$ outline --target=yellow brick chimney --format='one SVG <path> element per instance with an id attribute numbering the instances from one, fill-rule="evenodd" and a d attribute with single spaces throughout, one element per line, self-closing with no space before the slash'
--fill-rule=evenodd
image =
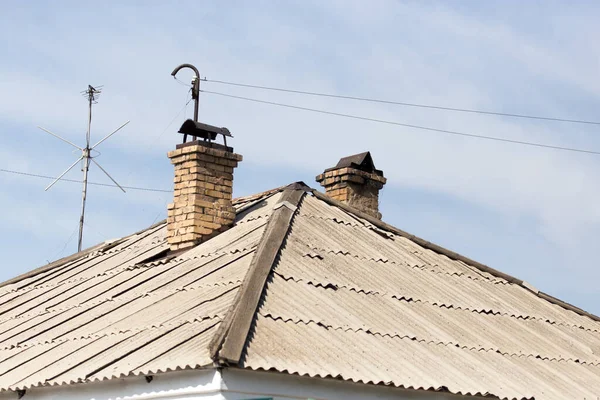
<path id="1" fill-rule="evenodd" d="M 232 204 L 233 171 L 242 160 L 242 156 L 233 152 L 231 148 L 211 142 L 198 140 L 182 144 L 175 150 L 167 154 L 175 168 L 174 191 L 174 202 L 168 205 L 167 236 L 171 250 L 179 250 L 194 246 L 231 227 L 235 219 L 235 210 Z"/>
<path id="2" fill-rule="evenodd" d="M 355 155 L 342 158 L 335 167 L 327 169 L 321 174 L 316 177 L 316 181 L 320 183 L 325 189 L 327 195 L 375 218 L 381 219 L 382 215 L 379 211 L 379 192 L 383 187 L 386 181 L 382 171 L 376 169 L 369 151 Z"/>

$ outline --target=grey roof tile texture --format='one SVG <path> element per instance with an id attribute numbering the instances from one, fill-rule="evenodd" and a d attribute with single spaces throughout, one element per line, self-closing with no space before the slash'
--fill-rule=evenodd
<path id="1" fill-rule="evenodd" d="M 302 375 L 339 378 L 352 381 L 428 390 L 442 390 L 465 395 L 487 395 L 510 399 L 597 399 L 600 394 L 600 323 L 542 299 L 526 288 L 424 248 L 407 239 L 379 229 L 361 218 L 307 195 L 299 208 L 268 282 L 241 366 L 245 368 L 282 371 Z"/>
<path id="2" fill-rule="evenodd" d="M 165 239 L 166 225 L 162 223 L 95 251 L 0 288 L 0 389 L 13 390 L 40 386 L 87 382 L 139 374 L 149 374 L 180 369 L 212 366 L 208 345 L 229 308 L 244 278 L 273 206 L 281 194 L 273 191 L 266 194 L 243 199 L 236 204 L 239 210 L 234 228 L 174 258 L 163 258 L 168 246 Z"/>
<path id="3" fill-rule="evenodd" d="M 314 196 L 307 192 L 293 217 L 279 253 L 270 271 L 240 363 L 236 367 L 274 371 L 414 389 L 445 391 L 457 394 L 488 396 L 505 399 L 599 399 L 600 387 L 600 322 L 547 301 L 504 274 L 492 273 L 426 248 L 411 239 Z M 268 223 L 275 220 L 273 208 L 281 198 L 281 188 L 238 200 L 236 226 L 179 256 L 166 256 L 165 223 L 55 264 L 0 287 L 0 389 L 5 390 L 88 382 L 183 369 L 212 367 L 219 357 L 209 351 L 213 339 L 219 338 L 223 320 L 237 317 L 235 305 Z"/>

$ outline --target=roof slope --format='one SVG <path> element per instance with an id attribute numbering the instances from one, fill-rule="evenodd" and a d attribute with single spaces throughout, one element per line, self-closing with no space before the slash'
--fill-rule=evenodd
<path id="1" fill-rule="evenodd" d="M 307 194 L 299 204 L 278 257 L 266 280 L 266 287 L 238 365 L 244 368 L 279 371 L 309 376 L 332 377 L 359 382 L 392 385 L 406 388 L 447 391 L 465 395 L 488 395 L 512 399 L 596 399 L 600 394 L 600 322 L 547 301 L 516 279 L 500 274 L 495 275 L 428 249 L 405 237 L 379 227 L 358 215 L 339 208 L 334 201 Z M 228 352 L 224 359 L 232 360 Z"/>
<path id="2" fill-rule="evenodd" d="M 597 399 L 600 393 L 600 323 L 598 318 L 535 290 L 530 285 L 392 227 L 336 202 L 300 183 L 237 201 L 238 215 L 234 228 L 178 256 L 165 256 L 164 224 L 43 268 L 0 287 L 0 386 L 3 390 L 104 379 L 178 369 L 224 365 L 411 388 L 512 399 Z"/>
<path id="3" fill-rule="evenodd" d="M 166 227 L 164 222 L 108 245 L 95 247 L 92 252 L 84 252 L 0 287 L 0 389 L 5 390 L 23 389 L 34 386 L 94 381 L 135 374 L 148 374 L 164 371 L 213 365 L 207 346 L 231 304 L 247 271 L 279 193 L 272 192 L 261 196 L 239 199 L 236 203 L 238 213 L 235 226 L 228 231 L 182 254 L 164 258 L 168 248 L 165 237 Z"/>

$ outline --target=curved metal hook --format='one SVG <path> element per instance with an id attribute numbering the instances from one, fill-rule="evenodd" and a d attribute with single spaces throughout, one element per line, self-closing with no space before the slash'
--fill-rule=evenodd
<path id="1" fill-rule="evenodd" d="M 175 77 L 180 70 L 184 68 L 188 68 L 194 70 L 195 76 L 192 81 L 193 86 L 192 89 L 192 98 L 195 102 L 194 111 L 194 121 L 198 122 L 199 97 L 200 87 L 200 75 L 198 70 L 195 66 L 191 64 L 186 63 L 178 66 L 172 71 L 171 76 Z M 184 143 L 186 139 L 184 136 Z"/>
<path id="2" fill-rule="evenodd" d="M 184 68 L 188 68 L 192 69 L 195 73 L 197 78 L 198 78 L 199 80 L 200 76 L 198 69 L 194 66 L 190 64 L 186 63 L 178 66 L 172 71 L 171 75 L 175 77 L 178 72 L 182 69 Z"/>

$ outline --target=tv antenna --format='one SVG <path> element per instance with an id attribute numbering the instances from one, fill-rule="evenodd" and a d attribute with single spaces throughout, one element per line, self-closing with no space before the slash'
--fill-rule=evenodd
<path id="1" fill-rule="evenodd" d="M 92 152 L 98 146 L 120 130 L 131 121 L 127 121 L 95 144 L 90 147 L 92 112 L 92 105 L 96 104 L 101 92 L 102 86 L 93 87 L 89 84 L 87 90 L 80 92 L 87 98 L 89 106 L 88 121 L 88 126 L 86 136 L 86 144 L 83 148 L 38 125 L 38 128 L 44 131 L 81 151 L 81 156 L 57 178 L 44 189 L 48 190 L 81 161 L 83 161 L 82 169 L 83 175 L 82 204 L 79 225 L 78 253 L 82 250 L 83 229 L 84 225 L 85 209 L 87 194 L 89 164 L 92 162 L 119 188 L 124 192 L 125 191 L 95 159 L 94 158 L 98 156 L 92 156 Z"/>

